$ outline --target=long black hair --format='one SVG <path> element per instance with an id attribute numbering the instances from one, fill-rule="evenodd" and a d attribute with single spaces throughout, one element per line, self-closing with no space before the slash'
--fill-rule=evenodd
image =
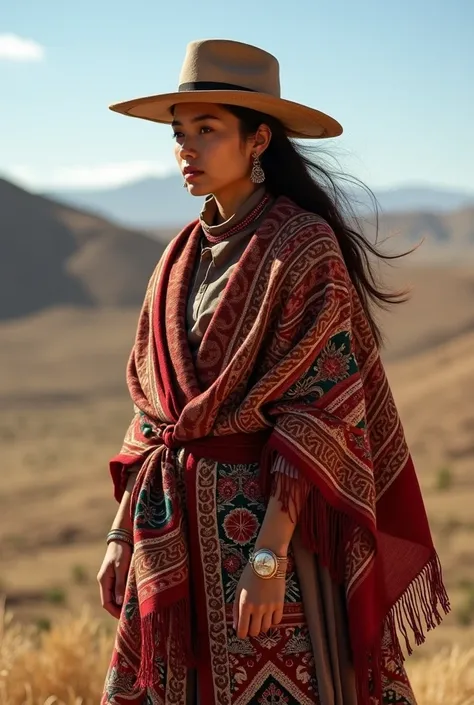
<path id="1" fill-rule="evenodd" d="M 288 134 L 282 123 L 274 117 L 240 106 L 222 105 L 225 109 L 239 119 L 242 139 L 246 139 L 255 134 L 260 125 L 267 124 L 272 134 L 271 140 L 261 159 L 261 164 L 265 174 L 265 184 L 269 193 L 275 197 L 286 196 L 303 209 L 321 216 L 329 225 L 335 233 L 351 279 L 363 306 L 377 344 L 380 348 L 383 341 L 383 336 L 373 311 L 373 303 L 384 310 L 390 305 L 407 301 L 407 292 L 391 292 L 383 289 L 375 273 L 373 258 L 389 261 L 402 257 L 409 253 L 393 254 L 383 253 L 375 244 L 368 239 L 362 230 L 360 217 L 356 215 L 349 196 L 338 182 L 337 176 L 315 159 L 311 149 L 295 142 Z M 351 177 L 345 177 L 345 181 L 360 186 L 369 196 L 374 208 L 376 233 L 378 233 L 378 203 L 372 191 L 360 181 Z"/>

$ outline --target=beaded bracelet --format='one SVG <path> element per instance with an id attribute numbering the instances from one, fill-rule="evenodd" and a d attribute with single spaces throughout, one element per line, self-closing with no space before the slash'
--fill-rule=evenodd
<path id="1" fill-rule="evenodd" d="M 119 528 L 117 529 L 113 529 L 107 533 L 107 545 L 113 541 L 120 541 L 129 544 L 132 548 L 134 544 L 132 532 L 128 530 Z"/>

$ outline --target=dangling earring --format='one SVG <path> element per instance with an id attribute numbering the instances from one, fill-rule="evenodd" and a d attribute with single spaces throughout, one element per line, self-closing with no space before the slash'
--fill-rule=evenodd
<path id="1" fill-rule="evenodd" d="M 187 189 L 187 183 L 185 179 L 183 183 L 183 188 Z"/>
<path id="2" fill-rule="evenodd" d="M 256 152 L 253 155 L 253 164 L 250 178 L 252 182 L 256 184 L 262 184 L 265 180 L 265 174 L 260 163 L 259 157 Z"/>

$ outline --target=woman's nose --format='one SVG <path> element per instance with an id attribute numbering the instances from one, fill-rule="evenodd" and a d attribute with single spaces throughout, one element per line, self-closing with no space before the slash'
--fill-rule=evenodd
<path id="1" fill-rule="evenodd" d="M 184 162 L 189 158 L 195 159 L 197 155 L 195 147 L 191 138 L 185 138 L 180 146 L 179 152 L 179 156 Z"/>

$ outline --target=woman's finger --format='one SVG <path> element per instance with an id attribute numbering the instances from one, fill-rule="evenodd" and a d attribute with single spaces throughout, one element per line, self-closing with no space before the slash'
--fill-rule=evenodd
<path id="1" fill-rule="evenodd" d="M 114 596 L 114 600 L 115 604 L 119 606 L 123 605 L 124 597 L 126 588 L 127 572 L 126 568 L 120 563 L 116 563 L 114 567 L 115 569 Z"/>
<path id="2" fill-rule="evenodd" d="M 270 609 L 266 612 L 265 612 L 262 618 L 261 625 L 261 632 L 265 633 L 269 633 L 268 632 L 272 626 L 273 609 Z"/>
<path id="3" fill-rule="evenodd" d="M 233 627 L 236 632 L 239 620 L 239 607 L 241 590 L 239 588 L 236 593 L 236 594 L 233 605 Z"/>
<path id="4" fill-rule="evenodd" d="M 251 613 L 249 606 L 241 603 L 239 598 L 239 610 L 237 628 L 237 634 L 238 638 L 243 639 L 247 637 L 250 623 Z"/>
<path id="5" fill-rule="evenodd" d="M 262 629 L 262 619 L 263 613 L 260 611 L 252 613 L 249 627 L 248 632 L 249 636 L 256 637 L 261 633 Z"/>
<path id="6" fill-rule="evenodd" d="M 273 613 L 272 620 L 272 624 L 275 626 L 281 623 L 283 616 L 283 608 L 281 605 L 280 607 L 276 609 Z"/>
<path id="7" fill-rule="evenodd" d="M 114 589 L 115 585 L 115 578 L 113 570 L 109 569 L 98 576 L 98 578 L 102 607 L 113 616 L 118 619 L 120 616 L 120 608 L 115 603 L 115 593 Z"/>

